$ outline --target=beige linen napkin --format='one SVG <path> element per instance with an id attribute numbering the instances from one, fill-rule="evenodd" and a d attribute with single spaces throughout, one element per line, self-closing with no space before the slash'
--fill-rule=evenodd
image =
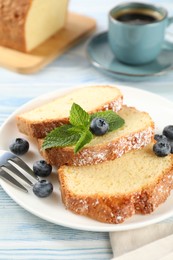
<path id="1" fill-rule="evenodd" d="M 110 239 L 114 256 L 113 260 L 169 260 L 173 260 L 173 222 L 169 223 L 161 223 L 152 225 L 139 229 L 126 231 L 116 232 L 110 232 Z"/>

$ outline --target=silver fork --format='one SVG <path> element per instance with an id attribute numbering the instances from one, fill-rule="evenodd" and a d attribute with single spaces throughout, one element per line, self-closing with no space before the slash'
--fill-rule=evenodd
<path id="1" fill-rule="evenodd" d="M 19 189 L 23 190 L 24 192 L 28 192 L 28 189 L 22 184 L 27 184 L 31 188 L 39 179 L 34 173 L 31 169 L 22 159 L 10 152 L 2 150 L 0 150 L 0 178 L 8 182 Z"/>

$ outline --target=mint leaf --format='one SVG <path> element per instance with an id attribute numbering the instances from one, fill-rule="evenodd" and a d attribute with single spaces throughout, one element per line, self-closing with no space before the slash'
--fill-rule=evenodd
<path id="1" fill-rule="evenodd" d="M 80 134 L 76 132 L 72 131 L 73 132 L 68 131 L 72 128 L 72 125 L 68 124 L 70 125 L 64 125 L 56 128 L 49 133 L 47 135 L 44 140 L 42 147 L 44 149 L 46 149 L 54 147 L 60 147 L 71 146 L 76 144 L 80 137 Z"/>
<path id="2" fill-rule="evenodd" d="M 72 125 L 77 126 L 83 125 L 84 126 L 88 126 L 89 128 L 90 119 L 90 115 L 77 104 L 75 103 L 73 103 L 73 104 L 70 111 L 70 120 L 69 120 Z"/>
<path id="3" fill-rule="evenodd" d="M 111 110 L 106 110 L 108 111 L 97 112 L 91 115 L 91 120 L 97 117 L 99 117 L 105 119 L 106 121 L 109 125 L 109 132 L 117 129 L 123 126 L 125 122 L 123 118 L 122 118 L 113 111 Z"/>
<path id="4" fill-rule="evenodd" d="M 117 129 L 124 125 L 125 122 L 124 119 L 111 110 L 99 112 L 93 113 L 95 114 L 90 115 L 85 111 L 77 104 L 73 103 L 73 104 L 70 111 L 70 124 L 61 126 L 56 128 L 49 133 L 47 135 L 43 142 L 42 149 L 46 149 L 54 147 L 59 147 L 74 146 L 75 144 L 74 152 L 76 153 L 81 150 L 84 146 L 92 140 L 94 136 L 93 135 L 89 129 L 91 120 L 97 117 L 102 118 L 109 124 L 109 131 L 112 131 Z"/>
<path id="5" fill-rule="evenodd" d="M 91 132 L 90 131 L 86 129 L 86 131 L 82 133 L 79 139 L 76 144 L 75 149 L 74 147 L 74 152 L 76 153 L 84 147 L 82 146 L 84 146 L 92 140 L 93 136 Z"/>

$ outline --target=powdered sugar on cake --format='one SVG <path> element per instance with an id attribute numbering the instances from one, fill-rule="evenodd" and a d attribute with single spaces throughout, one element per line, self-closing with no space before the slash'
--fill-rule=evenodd
<path id="1" fill-rule="evenodd" d="M 139 149 L 144 146 L 145 146 L 150 143 L 154 132 L 154 130 L 152 127 L 148 127 L 148 128 L 140 132 L 131 134 L 127 137 L 122 137 L 118 139 L 118 141 L 105 144 L 104 149 L 103 149 L 99 152 L 94 150 L 90 148 L 90 149 L 85 148 L 81 151 L 79 156 L 74 157 L 72 163 L 75 166 L 79 166 L 97 164 L 108 160 L 112 160 L 120 157 L 125 153 L 133 149 Z"/>

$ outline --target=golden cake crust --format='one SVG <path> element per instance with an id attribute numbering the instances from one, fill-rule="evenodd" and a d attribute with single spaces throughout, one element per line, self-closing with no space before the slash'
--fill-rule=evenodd
<path id="1" fill-rule="evenodd" d="M 31 0 L 0 0 L 0 45 L 10 48 L 25 52 L 26 52 L 26 44 L 24 35 L 25 29 L 25 21 L 32 2 Z"/>

